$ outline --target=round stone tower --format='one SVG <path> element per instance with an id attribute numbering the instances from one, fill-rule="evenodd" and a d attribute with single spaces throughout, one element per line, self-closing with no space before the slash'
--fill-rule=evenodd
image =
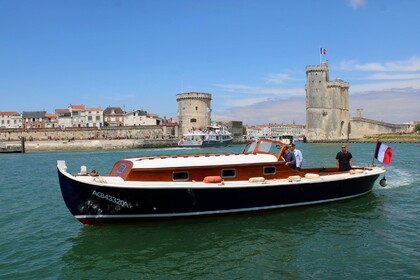
<path id="1" fill-rule="evenodd" d="M 177 110 L 179 125 L 179 135 L 182 136 L 190 130 L 194 128 L 195 129 L 203 129 L 210 124 L 211 106 L 212 95 L 207 93 L 195 92 L 190 92 L 186 93 L 177 94 L 178 112 Z"/>
<path id="2" fill-rule="evenodd" d="M 333 83 L 329 81 L 329 77 L 328 62 L 322 62 L 321 65 L 306 67 L 306 84 L 305 88 L 306 94 L 306 138 L 308 142 L 317 142 L 340 141 L 347 140 L 349 135 L 349 122 L 350 118 L 349 114 L 348 95 L 349 84 L 340 79 L 336 79 Z"/>

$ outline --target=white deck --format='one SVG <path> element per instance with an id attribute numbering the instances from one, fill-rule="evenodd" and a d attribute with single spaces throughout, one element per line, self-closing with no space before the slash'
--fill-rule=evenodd
<path id="1" fill-rule="evenodd" d="M 194 155 L 182 156 L 152 157 L 130 158 L 125 160 L 133 162 L 133 168 L 163 168 L 176 167 L 199 166 L 207 166 L 230 165 L 234 165 L 258 163 L 264 163 L 277 162 L 277 158 L 273 155 L 269 154 L 222 154 L 218 155 Z"/>

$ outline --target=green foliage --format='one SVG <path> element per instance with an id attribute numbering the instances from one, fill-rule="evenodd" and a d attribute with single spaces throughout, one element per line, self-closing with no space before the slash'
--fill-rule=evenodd
<path id="1" fill-rule="evenodd" d="M 415 126 L 415 132 L 419 132 L 420 130 L 420 123 L 417 123 Z"/>

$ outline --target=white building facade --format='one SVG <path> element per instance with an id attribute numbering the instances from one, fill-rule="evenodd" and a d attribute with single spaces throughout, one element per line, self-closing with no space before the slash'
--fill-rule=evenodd
<path id="1" fill-rule="evenodd" d="M 18 128 L 22 128 L 23 123 L 22 120 L 22 114 L 16 113 L 18 112 L 0 112 L 0 128 L 11 129 Z"/>
<path id="2" fill-rule="evenodd" d="M 154 116 L 149 115 L 146 111 L 142 110 L 132 110 L 134 111 L 127 112 L 124 116 L 124 126 L 134 126 L 153 125 L 157 125 L 160 123 L 159 119 Z"/>

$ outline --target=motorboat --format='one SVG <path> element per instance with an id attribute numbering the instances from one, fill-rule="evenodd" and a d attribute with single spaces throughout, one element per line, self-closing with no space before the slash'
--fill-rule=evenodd
<path id="1" fill-rule="evenodd" d="M 277 137 L 276 139 L 284 143 L 284 144 L 289 145 L 293 143 L 294 143 L 294 136 L 290 134 L 284 134 L 282 135 Z"/>
<path id="2" fill-rule="evenodd" d="M 78 173 L 70 174 L 66 162 L 62 160 L 57 161 L 59 183 L 64 201 L 71 214 L 83 224 L 92 224 L 167 219 L 183 217 L 195 217 L 277 209 L 331 202 L 354 198 L 369 193 L 372 189 L 378 177 L 386 172 L 383 167 L 373 166 L 355 167 L 348 171 L 339 171 L 337 167 L 302 168 L 300 172 L 287 166 L 282 156 L 286 146 L 282 141 L 261 138 L 246 144 L 241 153 L 214 153 L 144 156 L 130 157 L 118 160 L 107 174 L 100 174 L 94 169 L 89 172 L 87 166 L 81 166 Z"/>
<path id="3" fill-rule="evenodd" d="M 186 134 L 184 136 L 178 143 L 178 146 L 183 147 L 199 147 L 218 146 L 222 146 L 227 145 L 232 143 L 233 138 L 231 134 L 227 129 L 227 128 L 223 126 L 213 125 L 214 126 L 209 126 L 204 130 L 192 130 Z"/>

